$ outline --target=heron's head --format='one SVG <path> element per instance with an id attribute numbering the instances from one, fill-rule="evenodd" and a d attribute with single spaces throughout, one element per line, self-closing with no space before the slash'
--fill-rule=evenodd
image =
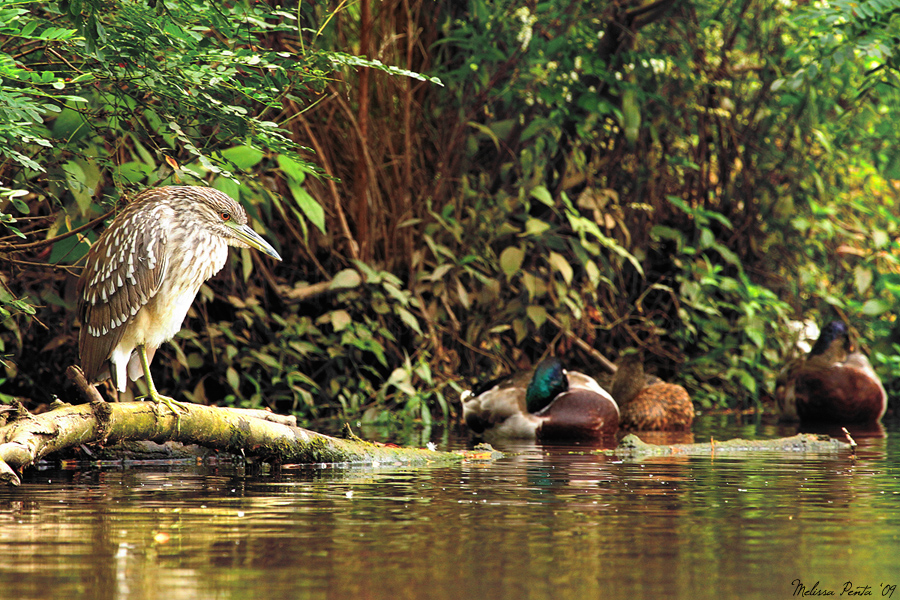
<path id="1" fill-rule="evenodd" d="M 178 194 L 184 194 L 186 203 L 190 204 L 192 212 L 201 226 L 207 228 L 209 232 L 225 239 L 228 244 L 233 246 L 254 248 L 280 261 L 282 257 L 265 239 L 255 232 L 249 224 L 247 213 L 241 205 L 223 192 L 212 188 L 190 187 L 178 188 Z"/>

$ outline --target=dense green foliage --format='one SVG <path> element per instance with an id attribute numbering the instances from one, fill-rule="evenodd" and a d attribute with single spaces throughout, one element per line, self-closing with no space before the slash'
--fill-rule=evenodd
<path id="1" fill-rule="evenodd" d="M 599 371 L 585 344 L 612 358 L 626 347 L 643 346 L 661 373 L 685 384 L 703 406 L 748 406 L 766 400 L 782 363 L 795 351 L 796 321 L 841 316 L 855 326 L 890 386 L 900 371 L 893 333 L 898 289 L 895 126 L 895 3 L 890 0 L 797 8 L 774 2 L 539 3 L 470 1 L 466 3 L 362 2 L 328 11 L 311 4 L 66 1 L 55 4 L 0 1 L 0 209 L 2 270 L 0 391 L 40 402 L 64 393 L 63 366 L 75 362 L 73 275 L 97 229 L 74 231 L 141 187 L 177 182 L 212 185 L 243 201 L 254 221 L 287 259 L 275 266 L 246 252 L 202 291 L 187 327 L 154 363 L 162 389 L 194 399 L 291 410 L 304 417 L 425 419 L 455 414 L 455 397 L 468 380 L 523 366 L 552 350 L 591 372 Z M 330 288 L 312 297 L 301 293 L 306 285 L 332 280 Z"/>

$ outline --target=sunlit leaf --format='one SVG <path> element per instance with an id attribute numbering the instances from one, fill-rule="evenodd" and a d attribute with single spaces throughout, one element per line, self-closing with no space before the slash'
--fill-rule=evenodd
<path id="1" fill-rule="evenodd" d="M 333 290 L 338 289 L 349 289 L 358 287 L 362 282 L 359 272 L 355 269 L 348 268 L 340 271 L 332 278 L 329 288 Z"/>
<path id="2" fill-rule="evenodd" d="M 420 335 L 422 335 L 422 331 L 418 321 L 414 315 L 407 309 L 400 307 L 396 307 L 395 310 L 405 324 L 415 331 Z"/>
<path id="3" fill-rule="evenodd" d="M 567 284 L 571 284 L 573 276 L 573 270 L 567 259 L 561 254 L 554 252 L 550 252 L 548 260 L 551 266 L 562 275 L 564 280 Z"/>
<path id="4" fill-rule="evenodd" d="M 527 322 L 523 319 L 515 319 L 512 324 L 516 339 L 516 343 L 520 343 L 528 336 L 529 330 Z"/>
<path id="5" fill-rule="evenodd" d="M 471 301 L 469 295 L 467 291 L 461 282 L 457 279 L 455 282 L 458 298 L 464 309 L 469 310 L 471 307 Z"/>
<path id="6" fill-rule="evenodd" d="M 432 281 L 438 281 L 443 280 L 447 273 L 453 268 L 452 264 L 447 263 L 439 266 L 430 274 L 429 279 Z"/>
<path id="7" fill-rule="evenodd" d="M 228 367 L 226 370 L 226 378 L 231 388 L 237 392 L 239 391 L 240 387 L 240 376 L 237 371 L 234 367 Z"/>
<path id="8" fill-rule="evenodd" d="M 534 236 L 540 236 L 551 228 L 550 224 L 542 220 L 535 218 L 528 218 L 526 222 L 525 229 L 526 234 Z"/>
<path id="9" fill-rule="evenodd" d="M 540 328 L 546 321 L 548 317 L 548 314 L 546 310 L 543 306 L 535 305 L 529 305 L 526 310 L 528 316 L 536 327 Z"/>
<path id="10" fill-rule="evenodd" d="M 340 309 L 329 312 L 331 324 L 335 331 L 342 331 L 348 327 L 352 322 L 352 316 L 345 310 Z"/>
<path id="11" fill-rule="evenodd" d="M 867 291 L 871 285 L 874 277 L 873 270 L 857 265 L 854 269 L 854 279 L 857 292 L 861 295 Z"/>
<path id="12" fill-rule="evenodd" d="M 510 246 L 503 250 L 500 256 L 500 266 L 509 280 L 520 271 L 525 255 L 524 251 L 520 247 Z"/>
<path id="13" fill-rule="evenodd" d="M 863 304 L 862 309 L 862 313 L 868 316 L 879 316 L 891 310 L 891 304 L 879 299 L 870 299 Z"/>
<path id="14" fill-rule="evenodd" d="M 351 66 L 361 66 L 380 70 L 393 75 L 398 75 L 405 76 L 442 86 L 443 85 L 440 79 L 436 77 L 432 77 L 408 70 L 393 66 L 387 65 L 376 59 L 368 59 L 364 57 L 347 54 L 339 52 L 331 52 L 328 57 L 336 64 L 341 64 Z"/>
<path id="15" fill-rule="evenodd" d="M 415 395 L 417 392 L 415 388 L 411 383 L 408 371 L 402 368 L 395 368 L 387 380 L 387 384 L 392 385 L 404 393 L 411 396 Z"/>
<path id="16" fill-rule="evenodd" d="M 253 262 L 251 252 L 249 248 L 240 248 L 241 254 L 242 276 L 244 282 L 248 281 L 253 271 Z"/>
<path id="17" fill-rule="evenodd" d="M 549 191 L 546 187 L 542 186 L 537 186 L 531 190 L 531 196 L 538 200 L 544 204 L 551 207 L 555 206 L 555 203 Z"/>

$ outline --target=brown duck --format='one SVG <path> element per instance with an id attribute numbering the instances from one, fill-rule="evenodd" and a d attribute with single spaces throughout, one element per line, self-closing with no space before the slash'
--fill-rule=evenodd
<path id="1" fill-rule="evenodd" d="M 783 420 L 798 420 L 806 422 L 855 423 L 875 422 L 881 419 L 886 410 L 887 398 L 883 385 L 865 355 L 854 349 L 846 324 L 835 320 L 824 327 L 808 355 L 792 363 L 779 378 L 776 387 L 776 397 Z"/>
<path id="2" fill-rule="evenodd" d="M 681 431 L 690 429 L 694 416 L 694 409 L 689 394 L 682 386 L 664 382 L 656 377 L 646 375 L 640 356 L 635 353 L 624 356 L 620 361 L 611 385 L 611 391 L 620 408 L 620 426 L 624 429 L 642 431 Z"/>

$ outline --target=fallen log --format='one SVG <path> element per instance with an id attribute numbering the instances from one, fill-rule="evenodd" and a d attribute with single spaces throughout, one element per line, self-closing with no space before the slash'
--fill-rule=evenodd
<path id="1" fill-rule="evenodd" d="M 849 443 L 825 435 L 804 433 L 788 437 L 764 440 L 747 440 L 738 438 L 725 441 L 714 441 L 702 443 L 660 445 L 644 443 L 637 435 L 627 434 L 615 449 L 607 450 L 598 450 L 597 453 L 629 459 L 640 459 L 650 457 L 675 456 L 686 456 L 747 453 L 764 451 L 773 452 L 816 452 L 823 453 L 854 452 L 855 444 L 851 439 Z"/>
<path id="2" fill-rule="evenodd" d="M 61 403 L 57 408 L 39 415 L 32 415 L 19 406 L 0 429 L 0 481 L 19 486 L 18 472 L 50 454 L 86 444 L 108 445 L 135 440 L 192 444 L 274 463 L 368 463 L 417 465 L 457 462 L 467 458 L 490 459 L 495 455 L 442 452 L 426 449 L 393 447 L 364 441 L 358 438 L 339 439 L 287 424 L 274 422 L 245 411 L 190 404 L 178 415 L 151 402 L 106 403 L 101 401 L 75 406 Z"/>

